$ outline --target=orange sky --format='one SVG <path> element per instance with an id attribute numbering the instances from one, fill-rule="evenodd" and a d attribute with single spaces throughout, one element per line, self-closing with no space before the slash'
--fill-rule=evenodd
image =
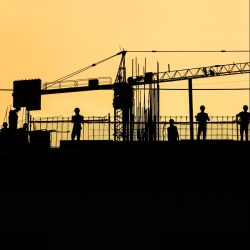
<path id="1" fill-rule="evenodd" d="M 81 0 L 0 0 L 0 23 L 1 45 L 0 49 L 1 61 L 0 88 L 12 89 L 14 80 L 39 78 L 44 82 L 53 81 L 63 76 L 117 53 L 122 48 L 128 50 L 249 50 L 249 0 L 159 0 L 104 0 L 93 0 L 89 1 Z M 75 107 L 80 107 L 82 113 L 86 115 L 105 115 L 113 112 L 112 103 L 112 91 L 87 92 L 42 96 L 42 111 L 32 111 L 32 116 L 71 116 Z M 147 57 L 147 71 L 156 71 L 156 63 L 159 62 L 161 71 L 167 70 L 168 63 L 172 69 L 179 69 L 249 61 L 249 53 L 207 53 L 185 54 L 181 53 L 147 54 L 137 54 L 127 54 L 127 63 L 128 75 L 131 74 L 131 60 L 137 56 L 142 71 L 145 57 Z M 207 112 L 211 115 L 232 115 L 241 110 L 244 104 L 249 104 L 249 91 L 221 92 L 194 92 L 194 113 L 198 112 L 200 104 L 205 104 Z M 188 115 L 188 92 L 169 92 L 163 91 L 161 95 L 161 115 Z M 249 87 L 249 75 L 239 75 L 198 80 L 194 81 L 194 87 Z M 95 68 L 78 75 L 75 79 L 91 77 L 111 77 L 114 81 L 120 58 L 117 57 Z M 0 124 L 4 119 L 6 109 L 12 105 L 12 92 L 0 91 Z M 187 81 L 171 83 L 171 86 L 187 87 Z"/>

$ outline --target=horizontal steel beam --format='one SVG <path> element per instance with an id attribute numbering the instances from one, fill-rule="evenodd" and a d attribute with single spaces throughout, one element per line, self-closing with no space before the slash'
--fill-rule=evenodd
<path id="1" fill-rule="evenodd" d="M 107 84 L 105 85 L 101 85 L 94 87 L 87 86 L 75 87 L 66 88 L 50 89 L 45 89 L 41 90 L 41 94 L 43 95 L 52 94 L 64 93 L 75 92 L 84 91 L 101 90 L 112 90 L 113 88 L 113 84 Z"/>

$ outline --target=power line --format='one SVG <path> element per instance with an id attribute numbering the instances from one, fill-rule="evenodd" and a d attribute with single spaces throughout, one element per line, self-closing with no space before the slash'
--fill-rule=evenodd
<path id="1" fill-rule="evenodd" d="M 200 85 L 198 86 L 203 85 L 203 86 L 206 85 L 216 85 L 214 84 L 218 85 L 221 84 L 225 85 L 224 84 L 234 83 L 243 82 L 241 83 L 245 82 L 248 83 L 248 80 L 241 80 L 239 81 L 231 81 L 215 82 L 208 82 L 198 83 L 194 83 L 193 86 L 196 85 Z M 168 87 L 176 86 L 180 86 L 184 84 L 183 82 L 181 83 L 176 83 L 168 84 Z"/>
<path id="2" fill-rule="evenodd" d="M 211 91 L 209 90 L 214 91 L 225 91 L 229 90 L 227 91 L 243 90 L 250 90 L 250 88 L 194 88 L 191 90 Z M 184 88 L 160 88 L 160 90 L 183 90 L 187 91 L 190 89 Z"/>
<path id="3" fill-rule="evenodd" d="M 216 82 L 201 83 L 198 84 L 201 85 L 199 84 L 203 85 L 207 85 L 208 83 L 208 85 L 215 84 L 224 84 L 233 83 L 244 82 L 248 82 L 248 80 L 240 80 L 238 81 L 230 81 Z"/>
<path id="4" fill-rule="evenodd" d="M 125 54 L 128 52 L 143 53 L 147 52 L 160 53 L 194 53 L 192 52 L 199 53 L 204 53 L 202 52 L 209 53 L 219 53 L 224 52 L 222 53 L 229 52 L 246 52 L 250 53 L 250 50 L 133 50 L 125 51 L 127 50 L 123 50 L 119 52 L 102 60 L 85 67 L 78 70 L 74 72 L 64 76 L 52 82 L 50 82 L 46 84 L 46 88 L 50 87 L 54 85 L 72 77 L 84 71 L 96 66 L 97 65 L 106 61 L 118 55 Z"/>
<path id="5" fill-rule="evenodd" d="M 250 50 L 129 50 L 125 52 L 134 53 L 148 53 L 146 52 L 153 53 L 216 53 L 220 52 L 225 53 L 249 53 L 250 51 Z"/>

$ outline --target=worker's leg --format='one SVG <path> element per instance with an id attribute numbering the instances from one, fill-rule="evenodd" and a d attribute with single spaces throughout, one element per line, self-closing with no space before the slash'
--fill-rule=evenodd
<path id="1" fill-rule="evenodd" d="M 245 136 L 247 142 L 248 140 L 248 128 L 246 128 L 245 131 Z"/>
<path id="2" fill-rule="evenodd" d="M 78 132 L 77 130 L 77 134 L 76 137 L 77 135 L 77 140 L 80 140 L 80 134 L 81 130 L 79 130 Z"/>
<path id="3" fill-rule="evenodd" d="M 244 130 L 241 126 L 240 129 L 240 133 L 241 141 L 243 141 L 244 131 Z"/>
<path id="4" fill-rule="evenodd" d="M 203 130 L 203 140 L 207 139 L 206 138 L 206 127 L 204 127 Z"/>
<path id="5" fill-rule="evenodd" d="M 200 126 L 198 128 L 197 140 L 200 140 L 200 137 L 202 130 Z"/>

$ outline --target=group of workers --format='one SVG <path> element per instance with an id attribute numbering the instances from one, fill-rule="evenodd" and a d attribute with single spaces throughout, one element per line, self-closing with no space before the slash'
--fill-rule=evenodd
<path id="1" fill-rule="evenodd" d="M 20 107 L 15 107 L 17 108 L 9 110 L 8 122 L 4 121 L 0 132 L 0 141 L 5 142 L 20 142 L 20 141 L 24 142 L 28 142 L 28 123 L 24 123 L 22 127 L 18 129 L 18 112 L 20 111 Z M 82 127 L 81 124 L 83 124 L 83 119 L 84 119 L 82 115 L 80 115 L 80 110 L 79 108 L 75 108 L 74 113 L 75 111 L 75 115 L 72 118 L 73 127 L 71 135 L 71 140 L 76 140 L 74 139 L 80 140 L 80 136 Z"/>
<path id="2" fill-rule="evenodd" d="M 4 122 L 1 131 L 1 137 L 4 138 L 10 135 L 16 135 L 18 131 L 26 141 L 28 137 L 28 125 L 26 122 L 21 129 L 17 129 L 18 123 L 18 113 L 21 109 L 17 106 L 14 110 L 10 110 L 9 115 L 9 128 L 7 122 Z M 240 125 L 240 136 L 242 142 L 245 136 L 245 141 L 248 141 L 248 127 L 250 120 L 250 114 L 248 111 L 248 105 L 243 105 L 243 111 L 239 112 L 236 116 L 237 121 Z M 211 120 L 208 115 L 205 111 L 205 105 L 200 105 L 200 111 L 195 117 L 198 124 L 197 140 L 200 140 L 201 134 L 204 141 L 206 138 L 207 126 L 207 122 Z M 71 135 L 71 140 L 80 140 L 82 125 L 84 122 L 84 117 L 80 114 L 80 110 L 78 107 L 74 109 L 75 115 L 72 116 L 71 122 L 73 123 L 73 127 Z M 175 123 L 173 119 L 169 119 L 169 126 L 167 129 L 168 137 L 168 141 L 172 142 L 179 141 L 179 135 L 177 127 L 173 124 Z"/>
<path id="3" fill-rule="evenodd" d="M 0 132 L 0 140 L 4 142 L 15 142 L 24 144 L 28 142 L 28 123 L 24 123 L 22 127 L 20 128 L 18 128 L 18 112 L 20 111 L 20 107 L 16 107 L 15 109 L 9 111 L 8 123 L 4 121 L 1 129 Z"/>
<path id="4" fill-rule="evenodd" d="M 198 124 L 197 140 L 200 140 L 202 134 L 202 137 L 204 141 L 206 139 L 207 129 L 207 122 L 210 121 L 209 115 L 205 111 L 205 107 L 206 106 L 202 105 L 200 107 L 200 111 L 195 117 Z M 248 111 L 248 107 L 249 106 L 245 105 L 243 107 L 243 111 L 240 112 L 236 115 L 237 123 L 240 123 L 240 133 L 241 141 L 245 140 L 243 139 L 245 134 L 245 139 L 247 142 L 248 140 L 248 127 L 250 119 L 250 114 Z M 79 108 L 75 108 L 75 114 L 76 115 L 72 116 L 73 128 L 71 136 L 72 141 L 73 140 L 75 139 L 80 140 L 80 133 L 82 128 L 81 125 L 84 121 L 83 117 L 80 113 L 80 109 Z M 179 141 L 179 135 L 177 127 L 174 124 L 174 120 L 170 118 L 169 122 L 169 126 L 167 129 L 168 137 L 168 141 L 172 142 L 177 141 Z"/>
<path id="5" fill-rule="evenodd" d="M 205 107 L 206 106 L 202 105 L 200 107 L 200 112 L 195 116 L 196 120 L 198 123 L 198 127 L 197 140 L 200 140 L 201 134 L 202 134 L 204 140 L 206 139 L 207 123 L 210 119 L 208 115 L 205 111 Z M 174 121 L 175 120 L 171 119 L 169 121 L 170 126 L 167 128 L 168 136 L 168 141 L 172 142 L 179 141 L 179 135 L 177 127 L 174 125 Z"/>
<path id="6" fill-rule="evenodd" d="M 248 141 L 248 127 L 250 120 L 250 114 L 248 111 L 248 107 L 249 106 L 245 105 L 243 107 L 243 111 L 239 112 L 236 116 L 236 120 L 237 124 L 240 124 L 240 137 L 241 141 L 243 141 L 245 137 L 245 141 Z M 202 105 L 200 107 L 200 111 L 195 117 L 198 124 L 197 140 L 200 140 L 202 134 L 203 140 L 206 140 L 207 128 L 207 122 L 211 120 L 210 119 L 208 115 L 209 114 L 205 112 L 205 107 L 206 106 Z M 169 122 L 170 126 L 167 128 L 168 134 L 168 141 L 174 142 L 179 140 L 179 135 L 177 127 L 174 124 L 174 120 L 170 118 Z"/>

